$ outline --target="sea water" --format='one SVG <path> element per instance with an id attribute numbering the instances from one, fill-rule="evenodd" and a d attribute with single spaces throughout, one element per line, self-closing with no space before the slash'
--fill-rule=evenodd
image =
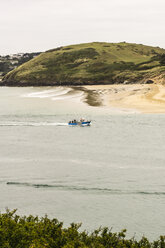
<path id="1" fill-rule="evenodd" d="M 88 106 L 85 102 L 85 96 L 81 90 L 73 90 L 66 88 L 31 88 L 13 88 L 1 87 L 0 92 L 0 211 L 4 212 L 7 206 L 10 210 L 18 208 L 18 214 L 25 215 L 31 214 L 42 216 L 46 214 L 51 218 L 56 218 L 64 222 L 64 226 L 68 226 L 71 222 L 82 223 L 82 228 L 91 231 L 102 226 L 107 226 L 117 232 L 126 227 L 128 237 L 140 238 L 143 234 L 151 240 L 165 234 L 165 155 L 165 114 L 141 114 L 135 111 L 120 110 L 112 108 L 96 107 Z M 84 117 L 92 120 L 92 127 L 71 127 L 67 125 L 68 121 L 80 117 Z"/>

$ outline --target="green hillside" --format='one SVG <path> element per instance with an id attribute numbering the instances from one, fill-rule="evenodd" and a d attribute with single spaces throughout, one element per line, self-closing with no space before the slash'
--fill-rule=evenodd
<path id="1" fill-rule="evenodd" d="M 131 83 L 138 82 L 145 82 L 159 76 L 160 77 L 165 78 L 165 50 L 158 47 L 153 47 L 122 42 L 123 43 L 105 43 L 95 42 L 93 43 L 88 43 L 84 44 L 67 46 L 54 49 L 45 52 L 33 59 L 10 72 L 4 77 L 1 84 L 15 86 L 26 86 L 31 85 L 35 86 L 50 85 L 72 85 L 95 84 Z"/>

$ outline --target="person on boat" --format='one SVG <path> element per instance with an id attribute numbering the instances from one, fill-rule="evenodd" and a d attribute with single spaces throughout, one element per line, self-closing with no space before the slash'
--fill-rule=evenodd
<path id="1" fill-rule="evenodd" d="M 81 124 L 84 120 L 84 118 L 81 118 L 80 120 Z"/>

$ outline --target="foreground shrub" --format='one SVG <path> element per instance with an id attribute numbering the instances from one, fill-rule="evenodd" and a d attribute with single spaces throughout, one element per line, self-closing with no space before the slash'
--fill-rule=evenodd
<path id="1" fill-rule="evenodd" d="M 118 233 L 113 233 L 107 228 L 101 228 L 97 230 L 90 234 L 85 231 L 78 231 L 81 225 L 72 223 L 69 228 L 64 228 L 62 222 L 60 222 L 56 219 L 50 219 L 46 216 L 42 218 L 35 216 L 35 217 L 31 215 L 27 217 L 25 216 L 22 217 L 16 214 L 16 210 L 10 211 L 6 209 L 6 213 L 0 214 L 0 248 L 80 248 L 127 248 L 125 247 L 132 248 L 165 248 L 165 236 L 161 236 L 159 240 L 153 242 L 149 242 L 147 238 L 143 237 L 139 242 L 134 239 L 126 239 L 125 235 L 126 233 L 126 229 Z"/>

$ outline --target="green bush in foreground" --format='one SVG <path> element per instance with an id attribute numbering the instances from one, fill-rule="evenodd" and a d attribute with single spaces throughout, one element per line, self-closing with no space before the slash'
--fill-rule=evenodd
<path id="1" fill-rule="evenodd" d="M 126 229 L 118 233 L 113 233 L 107 228 L 101 228 L 95 231 L 91 234 L 89 234 L 85 231 L 82 232 L 78 230 L 81 225 L 72 223 L 69 228 L 64 228 L 62 223 L 55 219 L 50 219 L 46 216 L 42 218 L 36 217 L 31 215 L 27 217 L 25 216 L 21 217 L 16 214 L 16 210 L 11 211 L 7 210 L 6 213 L 0 214 L 0 248 L 48 248 L 46 247 L 55 248 L 76 248 L 80 247 L 85 248 L 126 248 L 124 247 L 133 248 L 151 248 L 149 247 L 158 248 L 165 248 L 165 236 L 161 236 L 160 239 L 151 243 L 144 236 L 140 241 L 136 241 L 134 238 L 130 239 L 126 239 L 125 237 Z"/>

